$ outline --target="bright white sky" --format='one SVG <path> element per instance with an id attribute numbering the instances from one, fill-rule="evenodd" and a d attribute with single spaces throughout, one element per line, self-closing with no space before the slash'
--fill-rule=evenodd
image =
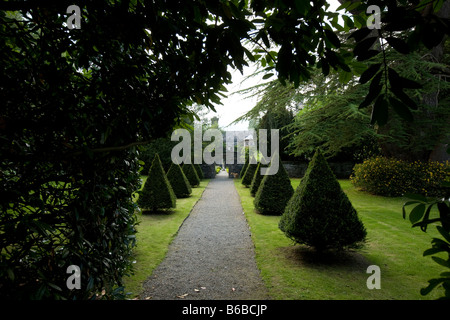
<path id="1" fill-rule="evenodd" d="M 251 87 L 264 82 L 268 80 L 262 80 L 262 75 L 244 81 L 245 77 L 252 74 L 256 70 L 256 66 L 252 66 L 244 68 L 244 72 L 243 76 L 238 70 L 232 70 L 233 83 L 227 86 L 228 94 L 228 98 L 222 100 L 222 105 L 216 105 L 216 109 L 217 113 L 209 112 L 206 116 L 207 118 L 211 118 L 215 116 L 219 117 L 219 127 L 227 131 L 240 131 L 248 129 L 248 121 L 229 126 L 234 120 L 243 115 L 254 107 L 257 102 L 257 98 L 246 98 L 245 95 L 237 94 L 233 94 L 234 92 Z M 329 11 L 334 10 L 341 4 L 336 0 L 327 0 L 330 5 Z"/>

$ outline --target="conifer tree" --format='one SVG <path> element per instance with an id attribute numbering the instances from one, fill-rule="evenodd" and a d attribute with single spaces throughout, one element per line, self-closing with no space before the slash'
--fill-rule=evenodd
<path id="1" fill-rule="evenodd" d="M 257 163 L 249 163 L 245 172 L 242 178 L 241 182 L 244 186 L 248 187 L 250 186 L 253 179 L 254 174 L 256 169 L 258 165 Z"/>
<path id="2" fill-rule="evenodd" d="M 261 168 L 266 167 L 268 166 L 266 165 L 265 165 L 260 162 L 259 162 L 255 171 L 253 177 L 250 187 L 250 192 L 252 197 L 255 197 L 264 175 L 261 174 Z"/>
<path id="3" fill-rule="evenodd" d="M 204 178 L 203 171 L 200 165 L 201 164 L 194 164 L 194 166 L 196 170 L 198 176 L 200 180 L 203 180 Z"/>
<path id="4" fill-rule="evenodd" d="M 275 154 L 272 158 L 271 165 L 277 161 L 278 161 L 278 170 L 275 174 L 269 175 L 265 175 L 262 180 L 254 199 L 255 208 L 262 214 L 270 214 L 279 215 L 283 214 L 286 205 L 294 192 L 291 182 L 278 154 Z M 268 170 L 271 170 L 270 165 Z"/>
<path id="5" fill-rule="evenodd" d="M 365 241 L 366 231 L 356 212 L 347 196 L 343 191 L 325 159 L 318 148 L 305 175 L 288 204 L 279 222 L 279 228 L 293 241 L 313 247 L 319 251 L 333 249 L 357 248 Z"/>
<path id="6" fill-rule="evenodd" d="M 147 179 L 141 192 L 137 204 L 144 210 L 156 211 L 160 209 L 168 209 L 176 207 L 176 196 L 166 175 L 158 155 L 156 154 L 152 162 Z"/>
<path id="7" fill-rule="evenodd" d="M 182 169 L 178 164 L 172 163 L 172 164 L 167 173 L 167 177 L 177 198 L 184 198 L 189 197 L 192 192 L 191 186 Z"/>
<path id="8" fill-rule="evenodd" d="M 185 163 L 184 165 L 183 163 L 182 169 L 192 188 L 193 187 L 197 187 L 200 183 L 200 179 L 195 168 L 193 164 L 189 164 Z"/>
<path id="9" fill-rule="evenodd" d="M 249 161 L 247 157 L 243 167 L 242 168 L 239 174 L 239 177 L 242 178 L 243 178 L 244 175 L 246 171 L 249 164 Z"/>

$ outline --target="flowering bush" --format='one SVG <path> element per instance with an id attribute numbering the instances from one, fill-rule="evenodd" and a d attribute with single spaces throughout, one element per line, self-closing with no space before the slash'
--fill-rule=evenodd
<path id="1" fill-rule="evenodd" d="M 450 182 L 450 163 L 447 161 L 443 163 L 437 162 L 419 162 L 421 161 L 409 162 L 390 158 L 380 157 L 376 157 L 367 160 L 361 164 L 355 165 L 353 172 L 350 178 L 353 184 L 358 188 L 374 194 L 386 196 L 400 196 L 406 193 L 413 193 L 422 194 L 426 196 L 444 196 L 449 194 L 449 188 L 443 186 L 443 182 Z"/>

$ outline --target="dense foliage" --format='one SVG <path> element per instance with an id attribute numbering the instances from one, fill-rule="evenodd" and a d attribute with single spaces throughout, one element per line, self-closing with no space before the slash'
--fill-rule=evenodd
<path id="1" fill-rule="evenodd" d="M 166 173 L 171 166 L 172 162 L 171 155 L 172 149 L 178 142 L 169 140 L 170 138 L 162 137 L 154 140 L 145 145 L 141 146 L 138 157 L 139 160 L 144 162 L 143 168 L 142 172 L 149 172 L 151 164 L 156 154 L 158 154 L 164 169 Z"/>
<path id="2" fill-rule="evenodd" d="M 200 180 L 203 180 L 204 178 L 203 170 L 202 169 L 200 165 L 201 164 L 194 164 L 194 166 L 196 170 L 198 176 Z"/>
<path id="3" fill-rule="evenodd" d="M 177 198 L 184 198 L 189 197 L 192 192 L 191 186 L 179 164 L 172 163 L 172 164 L 167 173 L 167 178 L 170 183 L 175 194 Z"/>
<path id="4" fill-rule="evenodd" d="M 423 256 L 430 256 L 438 264 L 445 269 L 439 276 L 428 281 L 428 286 L 420 291 L 422 295 L 426 295 L 436 288 L 440 288 L 444 290 L 444 294 L 440 299 L 450 299 L 450 198 L 431 199 L 418 194 L 406 196 L 410 199 L 403 205 L 403 217 L 406 218 L 406 212 L 405 208 L 414 204 L 414 208 L 409 212 L 409 219 L 413 227 L 419 227 L 425 233 L 429 226 L 435 226 L 441 237 L 442 238 L 433 238 L 431 242 L 432 247 L 424 251 Z M 438 216 L 431 216 L 431 210 L 435 205 L 438 210 Z M 449 182 L 446 186 L 450 186 Z"/>
<path id="5" fill-rule="evenodd" d="M 163 209 L 170 209 L 176 207 L 176 196 L 162 166 L 159 156 L 156 154 L 149 171 L 147 179 L 141 191 L 139 191 L 139 197 L 137 203 L 142 210 L 157 211 Z"/>
<path id="6" fill-rule="evenodd" d="M 258 165 L 258 163 L 249 163 L 241 180 L 241 182 L 244 186 L 248 187 L 251 185 L 255 171 Z"/>
<path id="7" fill-rule="evenodd" d="M 0 12 L 0 99 L 2 106 L 0 113 L 0 172 L 1 200 L 0 247 L 1 251 L 0 296 L 28 299 L 60 298 L 77 299 L 95 298 L 97 294 L 110 299 L 121 286 L 122 277 L 130 272 L 136 220 L 131 194 L 139 188 L 139 178 L 136 146 L 165 135 L 186 115 L 193 116 L 188 107 L 193 102 L 212 107 L 212 101 L 219 101 L 218 93 L 231 78 L 228 66 L 243 68 L 244 54 L 240 41 L 251 25 L 234 17 L 238 12 L 230 13 L 230 4 L 202 4 L 197 2 L 129 1 L 90 0 L 79 3 L 81 11 L 81 29 L 70 29 L 66 27 L 68 1 L 7 1 Z M 69 291 L 66 287 L 68 265 L 78 265 L 81 270 L 81 289 Z"/>
<path id="8" fill-rule="evenodd" d="M 450 162 L 424 162 L 416 161 L 412 162 L 383 157 L 375 157 L 367 160 L 360 164 L 355 165 L 351 178 L 352 183 L 358 188 L 374 194 L 386 196 L 401 196 L 408 193 L 413 193 L 422 194 L 428 196 L 442 197 L 450 195 L 450 188 L 443 186 L 444 181 L 450 182 Z"/>
<path id="9" fill-rule="evenodd" d="M 258 190 L 262 180 L 264 177 L 261 173 L 261 168 L 266 167 L 268 166 L 266 165 L 265 165 L 260 162 L 258 162 L 258 164 L 255 170 L 252 181 L 250 186 L 250 190 L 251 196 L 255 196 Z"/>
<path id="10" fill-rule="evenodd" d="M 274 174 L 269 174 L 265 175 L 261 182 L 255 197 L 254 202 L 255 207 L 261 214 L 280 215 L 284 212 L 284 208 L 294 192 L 290 179 L 286 170 L 284 167 L 278 154 L 275 154 L 272 159 L 268 169 L 269 171 L 272 163 L 278 162 L 278 171 Z"/>
<path id="11" fill-rule="evenodd" d="M 191 186 L 192 187 L 197 187 L 200 183 L 200 179 L 194 166 L 194 164 L 190 164 L 186 163 L 182 165 L 182 171 L 183 171 Z"/>
<path id="12" fill-rule="evenodd" d="M 330 249 L 340 249 L 360 246 L 365 241 L 366 231 L 356 212 L 347 196 L 343 191 L 321 152 L 317 150 L 310 163 L 304 177 L 301 181 L 294 194 L 288 203 L 279 223 L 280 229 L 295 242 L 313 247 L 319 251 Z"/>

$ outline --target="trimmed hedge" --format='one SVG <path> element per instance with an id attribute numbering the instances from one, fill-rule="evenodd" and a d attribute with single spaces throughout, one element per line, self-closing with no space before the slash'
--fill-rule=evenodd
<path id="1" fill-rule="evenodd" d="M 181 168 L 178 164 L 173 163 L 167 173 L 167 177 L 177 198 L 185 198 L 189 197 L 192 192 L 192 189 L 190 184 L 184 173 Z"/>
<path id="2" fill-rule="evenodd" d="M 449 196 L 450 188 L 442 186 L 443 182 L 450 182 L 450 164 L 448 161 L 444 163 L 434 162 L 410 162 L 384 157 L 375 157 L 367 160 L 360 164 L 355 165 L 350 179 L 355 187 L 373 194 L 385 196 L 401 196 L 407 193 L 411 193 L 422 194 L 426 196 L 441 197 Z"/>
<path id="3" fill-rule="evenodd" d="M 203 172 L 201 168 L 200 164 L 194 164 L 194 166 L 196 170 L 198 176 L 200 180 L 203 180 L 204 178 Z"/>
<path id="4" fill-rule="evenodd" d="M 278 155 L 275 155 L 272 159 L 272 161 L 278 161 L 279 165 L 277 173 L 272 175 L 265 175 L 262 180 L 254 199 L 255 208 L 262 214 L 266 214 L 281 215 L 283 212 L 287 203 L 293 194 L 294 192 L 290 179 Z"/>
<path id="5" fill-rule="evenodd" d="M 261 173 L 261 168 L 266 167 L 268 166 L 266 165 L 265 165 L 260 162 L 259 162 L 255 171 L 253 177 L 250 187 L 250 193 L 252 197 L 256 197 L 255 196 L 258 190 L 262 180 L 264 177 Z"/>
<path id="6" fill-rule="evenodd" d="M 279 228 L 291 239 L 297 243 L 308 245 L 319 251 L 330 249 L 341 249 L 355 247 L 359 247 L 365 240 L 367 233 L 355 210 L 347 196 L 343 191 L 321 152 L 317 150 L 310 164 L 304 177 L 287 205 L 279 223 Z"/>
<path id="7" fill-rule="evenodd" d="M 139 193 L 139 198 L 137 204 L 144 210 L 156 211 L 162 209 L 176 208 L 176 196 L 166 175 L 158 155 L 156 154 L 152 162 L 147 179 L 142 190 Z"/>
<path id="8" fill-rule="evenodd" d="M 239 177 L 242 178 L 243 178 L 244 175 L 246 171 L 249 164 L 249 161 L 247 157 L 243 167 L 242 168 L 239 174 Z"/>
<path id="9" fill-rule="evenodd" d="M 193 187 L 197 187 L 200 183 L 200 179 L 195 168 L 193 164 L 183 164 L 182 169 L 192 188 Z"/>
<path id="10" fill-rule="evenodd" d="M 248 187 L 251 185 L 255 171 L 258 165 L 257 163 L 249 163 L 245 172 L 242 178 L 241 182 L 244 186 Z"/>

